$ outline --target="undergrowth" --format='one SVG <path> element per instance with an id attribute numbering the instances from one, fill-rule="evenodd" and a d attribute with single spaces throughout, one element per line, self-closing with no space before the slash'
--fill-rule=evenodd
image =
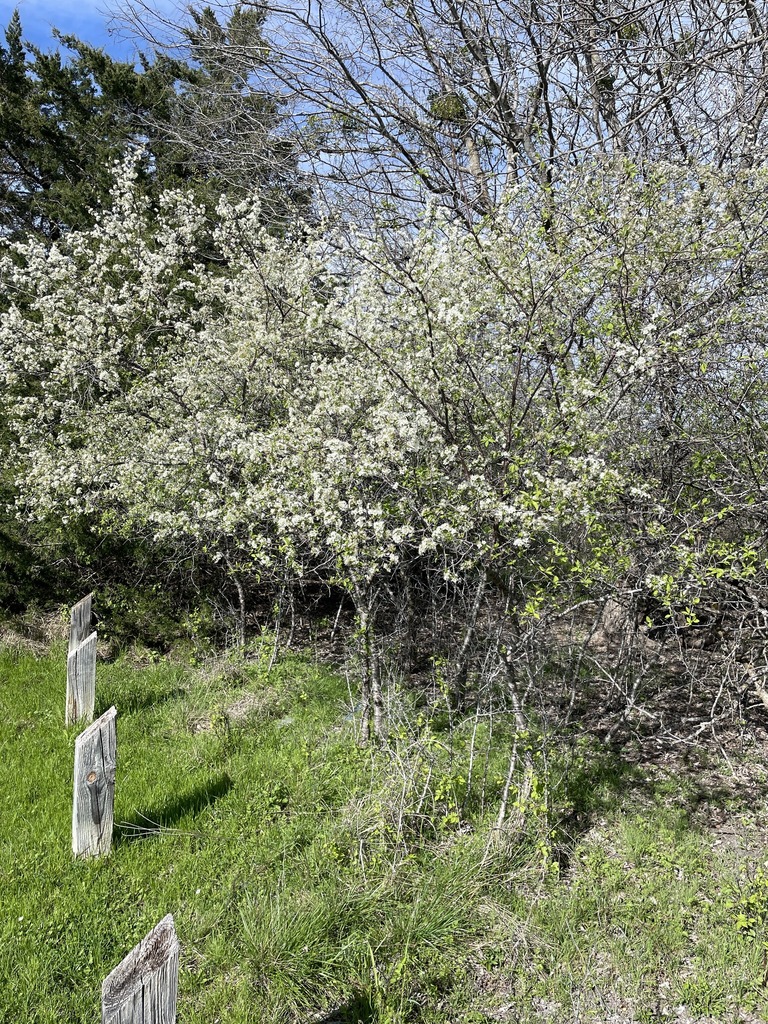
<path id="1" fill-rule="evenodd" d="M 390 743 L 381 750 L 360 748 L 345 681 L 299 658 L 226 660 L 192 668 L 165 660 L 138 668 L 129 661 L 98 665 L 97 712 L 119 708 L 114 850 L 102 861 L 74 862 L 70 850 L 72 763 L 76 731 L 63 729 L 64 651 L 37 658 L 22 652 L 0 654 L 0 1020 L 37 1022 L 97 1021 L 101 980 L 162 916 L 173 912 L 182 947 L 178 1022 L 406 1022 L 661 1019 L 682 1005 L 690 1015 L 729 1018 L 739 1009 L 763 1012 L 768 909 L 766 865 L 724 863 L 690 819 L 692 792 L 681 779 L 645 774 L 585 739 L 559 745 L 526 739 L 535 782 L 521 811 L 524 826 L 497 831 L 497 813 L 514 739 L 510 724 L 473 718 L 448 724 L 434 708 L 410 706 L 407 693 L 392 697 Z"/>

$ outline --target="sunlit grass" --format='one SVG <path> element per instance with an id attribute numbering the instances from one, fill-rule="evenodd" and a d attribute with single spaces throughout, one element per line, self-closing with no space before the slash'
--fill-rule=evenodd
<path id="1" fill-rule="evenodd" d="M 454 885 L 443 904 L 438 889 L 427 893 L 416 858 L 395 880 L 380 828 L 375 848 L 359 854 L 352 809 L 370 792 L 374 754 L 357 748 L 346 711 L 346 683 L 296 658 L 267 680 L 258 665 L 220 672 L 192 670 L 163 663 L 138 670 L 128 665 L 99 665 L 97 713 L 114 703 L 119 713 L 114 847 L 107 860 L 74 863 L 70 850 L 72 766 L 75 731 L 63 729 L 63 651 L 47 658 L 0 655 L 2 713 L 0 781 L 1 886 L 0 1007 L 4 1020 L 91 1021 L 98 1017 L 98 995 L 103 977 L 164 914 L 173 912 L 183 948 L 179 1020 L 285 1020 L 312 1007 L 358 1005 L 378 973 L 387 975 L 390 957 L 447 941 L 466 908 Z M 381 799 L 376 797 L 375 821 L 381 818 Z"/>
<path id="2" fill-rule="evenodd" d="M 74 862 L 70 850 L 72 767 L 76 730 L 64 730 L 64 649 L 41 659 L 0 652 L 0 1021 L 87 1023 L 99 1019 L 99 991 L 104 977 L 162 916 L 173 912 L 182 947 L 178 1022 L 299 1022 L 318 1014 L 346 1024 L 516 1020 L 656 1020 L 683 1004 L 692 1015 L 728 1020 L 742 1007 L 763 1013 L 768 886 L 754 864 L 740 868 L 714 856 L 708 836 L 692 826 L 687 806 L 696 784 L 656 773 L 655 782 L 594 745 L 557 749 L 535 762 L 541 784 L 522 833 L 489 843 L 510 738 L 500 723 L 492 751 L 477 748 L 473 757 L 487 765 L 469 794 L 465 790 L 471 729 L 448 734 L 424 711 L 409 729 L 405 710 L 388 750 L 362 750 L 355 741 L 346 681 L 299 658 L 283 659 L 268 676 L 267 661 L 226 660 L 195 668 L 165 662 L 138 668 L 129 662 L 98 665 L 97 711 L 119 708 L 114 850 L 104 861 Z"/>

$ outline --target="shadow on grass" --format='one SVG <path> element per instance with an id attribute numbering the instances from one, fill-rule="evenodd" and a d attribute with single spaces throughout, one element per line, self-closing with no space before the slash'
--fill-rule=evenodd
<path id="1" fill-rule="evenodd" d="M 609 746 L 587 741 L 575 744 L 558 764 L 560 777 L 554 788 L 559 811 L 556 826 L 555 850 L 561 869 L 568 869 L 572 851 L 582 837 L 599 821 L 633 813 L 646 816 L 651 809 L 666 816 L 667 825 L 679 834 L 702 831 L 713 821 L 738 811 L 755 813 L 764 805 L 763 787 L 746 787 L 737 780 L 731 780 L 718 770 L 706 771 L 691 765 L 667 764 L 661 758 L 639 762 L 628 757 L 620 744 Z"/>
<path id="2" fill-rule="evenodd" d="M 588 821 L 599 815 L 616 808 L 619 801 L 624 801 L 629 794 L 651 796 L 654 784 L 640 766 L 624 759 L 620 751 L 595 744 L 579 752 L 566 761 L 564 768 L 563 788 L 565 797 L 575 815 Z"/>
<path id="3" fill-rule="evenodd" d="M 656 804 L 665 793 L 664 781 L 653 777 L 640 765 L 625 759 L 620 749 L 603 746 L 597 742 L 575 746 L 558 767 L 562 774 L 557 789 L 557 797 L 562 809 L 556 825 L 556 855 L 561 869 L 568 869 L 572 849 L 598 820 L 626 811 L 630 808 Z M 690 808 L 682 807 L 686 817 Z M 686 796 L 690 795 L 686 786 Z"/>
<path id="4" fill-rule="evenodd" d="M 207 807 L 212 805 L 224 796 L 232 789 L 234 784 L 229 775 L 223 773 L 218 778 L 169 800 L 162 805 L 135 812 L 130 818 L 115 823 L 115 845 L 131 842 L 171 832 L 181 832 L 186 834 L 186 830 L 175 828 L 178 822 L 189 816 L 196 816 Z"/>
<path id="5" fill-rule="evenodd" d="M 335 1008 L 324 1016 L 314 1019 L 316 1024 L 372 1024 L 378 1017 L 376 1009 L 370 995 L 364 992 L 359 992 L 342 1005 Z"/>
<path id="6" fill-rule="evenodd" d="M 96 713 L 97 716 L 113 705 L 117 707 L 119 714 L 139 713 L 157 708 L 164 704 L 186 695 L 187 691 L 183 687 L 177 686 L 171 689 L 142 690 L 126 693 L 119 691 L 111 694 L 107 691 L 99 701 L 99 707 Z"/>

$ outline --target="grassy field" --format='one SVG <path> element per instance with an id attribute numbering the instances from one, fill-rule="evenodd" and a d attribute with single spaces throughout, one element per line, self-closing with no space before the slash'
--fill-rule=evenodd
<path id="1" fill-rule="evenodd" d="M 179 1022 L 343 1022 L 628 1021 L 765 1019 L 768 904 L 765 773 L 754 754 L 738 763 L 699 762 L 687 777 L 675 765 L 629 764 L 583 737 L 552 747 L 534 761 L 536 778 L 524 832 L 490 841 L 511 738 L 500 726 L 491 739 L 472 719 L 447 733 L 443 716 L 415 707 L 397 717 L 389 749 L 375 752 L 358 747 L 346 681 L 299 658 L 285 658 L 267 672 L 267 659 L 219 660 L 206 665 L 99 663 L 96 712 L 119 708 L 114 850 L 104 861 L 74 862 L 70 850 L 72 763 L 76 731 L 63 729 L 64 648 L 43 657 L 0 651 L 0 1021 L 95 1023 L 102 979 L 163 915 L 173 913 L 182 946 Z"/>

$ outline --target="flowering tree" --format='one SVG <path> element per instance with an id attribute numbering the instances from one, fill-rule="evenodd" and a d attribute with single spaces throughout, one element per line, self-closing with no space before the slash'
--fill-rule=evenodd
<path id="1" fill-rule="evenodd" d="M 714 0 L 646 0 L 609 5 L 596 2 L 564 3 L 559 0 L 444 0 L 320 0 L 305 4 L 280 3 L 271 8 L 281 25 L 264 63 L 292 101 L 297 128 L 305 133 L 323 199 L 340 193 L 342 201 L 384 209 L 391 218 L 417 213 L 427 195 L 469 222 L 497 211 L 522 180 L 539 193 L 540 203 L 559 193 L 561 177 L 575 164 L 587 166 L 601 156 L 632 159 L 645 168 L 660 160 L 738 168 L 759 166 L 766 152 L 766 10 L 763 2 L 726 6 Z"/>
<path id="2" fill-rule="evenodd" d="M 363 700 L 365 726 L 381 737 L 385 728 L 378 636 L 411 586 L 472 595 L 462 626 L 448 644 L 450 698 L 463 702 L 480 618 L 497 622 L 495 656 L 515 702 L 515 641 L 527 623 L 544 621 L 572 602 L 641 589 L 667 607 L 682 604 L 690 618 L 711 580 L 756 581 L 765 568 L 762 483 L 765 453 L 765 176 L 660 167 L 649 177 L 620 161 L 596 163 L 564 180 L 548 223 L 521 188 L 502 216 L 470 232 L 432 216 L 417 234 L 370 233 L 339 252 L 330 230 L 307 231 L 295 240 L 271 238 L 260 225 L 257 204 L 219 204 L 213 251 L 196 257 L 205 214 L 182 192 L 167 193 L 156 211 L 137 195 L 128 167 L 115 185 L 112 210 L 91 230 L 69 235 L 50 248 L 31 242 L 14 245 L 0 266 L 12 303 L 0 320 L 0 372 L 4 409 L 15 438 L 12 456 L 20 516 L 87 517 L 98 529 L 199 546 L 229 567 L 243 594 L 249 579 L 314 578 L 344 586 L 355 602 L 364 651 Z"/>

